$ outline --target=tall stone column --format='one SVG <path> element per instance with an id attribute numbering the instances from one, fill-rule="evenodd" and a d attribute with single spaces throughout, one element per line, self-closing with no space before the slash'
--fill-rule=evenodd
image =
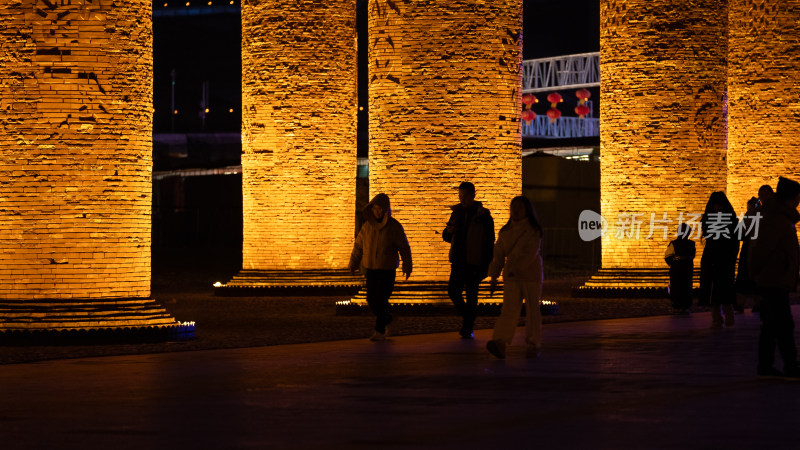
<path id="1" fill-rule="evenodd" d="M 461 181 L 472 181 L 477 187 L 477 199 L 492 211 L 498 229 L 507 220 L 510 199 L 521 194 L 521 149 L 520 116 L 522 6 L 520 0 L 501 0 L 486 2 L 440 0 L 395 2 L 384 0 L 369 0 L 370 196 L 382 192 L 390 195 L 394 215 L 404 226 L 410 242 L 414 261 L 413 281 L 446 280 L 449 274 L 448 245 L 440 238 L 450 214 L 450 206 L 458 202 L 457 187 Z"/>
<path id="2" fill-rule="evenodd" d="M 150 293 L 152 88 L 152 50 L 151 1 L 141 0 L 118 2 L 110 0 L 60 2 L 24 0 L 0 4 L 0 43 L 0 249 L 0 298 L 7 299 L 148 297 Z"/>
<path id="3" fill-rule="evenodd" d="M 116 1 L 110 0 L 55 2 L 40 0 L 22 0 L 0 4 L 0 155 L 0 341 L 36 339 L 103 339 L 112 330 L 133 339 L 165 334 L 170 338 L 193 335 L 193 325 L 179 324 L 150 297 L 151 257 L 152 113 L 152 2 L 143 0 Z"/>
<path id="4" fill-rule="evenodd" d="M 243 271 L 331 269 L 346 269 L 354 238 L 356 158 L 356 61 L 355 6 L 352 1 L 336 0 L 323 2 L 308 0 L 249 0 L 242 3 L 242 79 L 243 95 L 242 154 L 244 222 L 243 237 Z"/>
<path id="5" fill-rule="evenodd" d="M 756 194 L 761 185 L 768 184 L 775 188 L 779 176 L 785 176 L 800 181 L 800 154 L 796 142 L 800 132 L 800 102 L 798 84 L 800 77 L 800 1 L 763 0 L 753 1 L 729 0 L 729 56 L 728 85 L 730 101 L 729 114 L 728 171 L 728 194 L 737 211 L 744 210 L 746 201 Z"/>
<path id="6" fill-rule="evenodd" d="M 691 214 L 701 214 L 711 192 L 726 189 L 726 128 L 725 105 L 726 73 L 726 0 L 707 0 L 688 2 L 681 0 L 602 0 L 601 6 L 601 213 L 610 226 L 602 239 L 602 269 L 654 269 L 664 271 L 663 253 L 668 241 L 674 237 L 679 220 L 689 221 Z M 626 287 L 612 279 L 608 286 Z M 668 238 L 663 238 L 663 230 L 668 230 Z"/>

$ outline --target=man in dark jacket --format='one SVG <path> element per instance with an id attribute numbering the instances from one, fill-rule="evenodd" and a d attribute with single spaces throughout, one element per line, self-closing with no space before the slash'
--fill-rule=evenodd
<path id="1" fill-rule="evenodd" d="M 758 348 L 758 374 L 764 376 L 783 376 L 800 378 L 800 369 L 797 365 L 797 353 L 794 337 L 794 325 L 788 294 L 796 290 L 800 265 L 800 247 L 794 225 L 800 220 L 800 214 L 796 209 L 800 203 L 800 184 L 792 180 L 780 176 L 775 197 L 767 201 L 763 208 L 758 234 L 751 239 L 748 257 L 748 265 L 750 276 L 762 297 L 760 314 L 761 324 Z M 784 373 L 779 372 L 773 365 L 776 345 L 780 353 L 784 364 Z"/>
<path id="2" fill-rule="evenodd" d="M 459 187 L 459 204 L 452 206 L 452 212 L 446 228 L 442 232 L 443 239 L 451 244 L 449 255 L 451 270 L 448 286 L 448 294 L 458 313 L 463 319 L 462 327 L 459 333 L 464 340 L 474 338 L 473 329 L 477 309 L 479 284 L 487 275 L 488 267 L 492 257 L 495 233 L 493 219 L 489 211 L 482 206 L 481 202 L 475 201 L 475 186 L 469 182 L 462 182 Z M 463 298 L 466 293 L 466 302 Z"/>

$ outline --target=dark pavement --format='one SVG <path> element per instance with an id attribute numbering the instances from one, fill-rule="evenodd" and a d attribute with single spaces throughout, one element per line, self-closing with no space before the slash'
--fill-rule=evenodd
<path id="1" fill-rule="evenodd" d="M 0 442 L 3 448 L 170 448 L 226 449 L 231 448 L 332 449 L 435 448 L 472 449 L 518 448 L 597 449 L 800 449 L 797 427 L 800 422 L 800 381 L 755 376 L 758 317 L 750 312 L 737 316 L 735 328 L 711 330 L 709 312 L 700 312 L 691 317 L 665 316 L 545 324 L 542 357 L 527 361 L 522 346 L 512 347 L 506 360 L 495 360 L 483 348 L 492 331 L 478 330 L 474 341 L 457 340 L 454 332 L 398 336 L 377 344 L 361 339 L 257 347 L 66 359 L 0 365 Z M 800 306 L 793 306 L 795 321 L 800 320 Z"/>

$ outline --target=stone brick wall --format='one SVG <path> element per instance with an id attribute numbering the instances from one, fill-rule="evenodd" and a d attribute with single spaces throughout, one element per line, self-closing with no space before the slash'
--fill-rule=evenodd
<path id="1" fill-rule="evenodd" d="M 765 183 L 776 188 L 778 176 L 786 176 L 800 181 L 800 152 L 796 142 L 800 134 L 800 90 L 798 83 L 800 76 L 800 2 L 772 0 L 731 0 L 729 4 L 730 14 L 730 44 L 728 78 L 729 98 L 728 191 L 729 197 L 737 210 L 743 209 L 748 198 L 756 195 L 759 187 Z"/>
<path id="2" fill-rule="evenodd" d="M 0 3 L 0 190 L 0 299 L 147 297 L 150 291 L 152 57 L 151 1 L 75 0 L 71 1 L 20 0 Z"/>
<path id="3" fill-rule="evenodd" d="M 664 268 L 663 253 L 668 241 L 663 239 L 660 229 L 654 228 L 657 234 L 648 239 L 652 212 L 657 220 L 663 220 L 666 212 L 668 221 L 653 224 L 667 226 L 674 236 L 680 214 L 702 213 L 711 191 L 726 189 L 726 123 L 724 102 L 726 79 L 726 0 L 602 0 L 601 5 L 601 214 L 609 221 L 609 230 L 602 240 L 602 264 L 604 268 Z M 634 217 L 642 221 L 640 237 L 617 237 L 617 223 L 621 213 L 624 220 Z"/>
<path id="4" fill-rule="evenodd" d="M 438 0 L 394 2 L 385 0 L 369 0 L 370 197 L 382 191 L 390 196 L 394 216 L 403 224 L 410 241 L 414 263 L 413 281 L 444 280 L 449 275 L 448 246 L 441 238 L 452 205 L 458 203 L 457 188 L 461 181 L 472 181 L 477 187 L 477 197 L 494 215 L 497 229 L 508 220 L 509 203 L 512 197 L 521 194 L 520 73 L 522 12 L 520 0 L 499 0 L 487 2 Z"/>
<path id="5" fill-rule="evenodd" d="M 352 2 L 340 0 L 322 2 L 306 0 L 254 1 L 242 2 L 242 71 L 243 105 L 242 148 L 244 228 L 243 233 L 243 268 L 265 270 L 346 268 L 354 237 L 356 157 L 356 60 L 355 8 Z"/>

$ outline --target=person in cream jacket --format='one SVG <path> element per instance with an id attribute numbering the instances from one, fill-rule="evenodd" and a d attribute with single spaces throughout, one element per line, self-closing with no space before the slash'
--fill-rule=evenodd
<path id="1" fill-rule="evenodd" d="M 402 271 L 407 280 L 412 273 L 412 263 L 410 247 L 402 225 L 391 214 L 390 200 L 387 194 L 380 193 L 366 206 L 363 213 L 365 220 L 355 240 L 350 260 L 349 267 L 352 273 L 359 269 L 364 273 L 366 281 L 366 295 L 368 304 L 376 316 L 375 332 L 370 339 L 374 341 L 386 340 L 386 327 L 393 320 L 389 308 L 389 299 L 394 289 L 396 270 L 402 257 Z"/>
<path id="2" fill-rule="evenodd" d="M 523 299 L 526 303 L 526 356 L 531 357 L 538 357 L 540 353 L 542 320 L 539 302 L 541 297 L 543 278 L 543 271 L 541 250 L 542 228 L 538 221 L 532 204 L 526 197 L 518 196 L 511 200 L 509 222 L 501 228 L 494 247 L 493 258 L 488 270 L 491 281 L 491 293 L 496 289 L 498 276 L 502 273 L 504 282 L 502 310 L 494 328 L 492 340 L 487 343 L 488 351 L 498 358 L 505 358 L 506 348 L 511 342 L 519 320 Z"/>

